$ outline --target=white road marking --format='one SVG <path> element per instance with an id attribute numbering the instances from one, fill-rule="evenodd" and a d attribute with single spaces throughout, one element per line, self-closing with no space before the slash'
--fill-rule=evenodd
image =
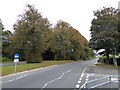
<path id="1" fill-rule="evenodd" d="M 102 83 L 94 86 L 92 87 L 89 88 L 94 88 L 104 85 L 108 83 L 110 83 L 110 81 L 109 81 Z"/>
<path id="2" fill-rule="evenodd" d="M 1 83 L 5 83 L 17 80 L 29 75 L 32 75 L 30 74 L 27 74 L 20 76 L 14 79 L 8 80 L 9 81 L 0 82 Z M 51 69 L 48 68 L 48 69 L 47 68 L 41 71 L 42 72 L 43 72 L 47 70 L 51 70 Z"/>
<path id="3" fill-rule="evenodd" d="M 14 81 L 22 78 L 28 75 L 29 74 L 26 74 L 17 78 L 13 79 L 7 81 L 1 82 L 0 83 L 6 83 Z"/>
<path id="4" fill-rule="evenodd" d="M 10 82 L 15 80 L 16 79 L 12 79 L 4 82 L 0 82 L 1 83 L 5 83 Z"/>
<path id="5" fill-rule="evenodd" d="M 82 72 L 82 73 L 79 78 L 78 82 L 75 87 L 75 88 L 79 88 L 80 86 L 80 84 L 85 73 L 84 73 L 87 67 L 87 65 Z"/>
<path id="6" fill-rule="evenodd" d="M 88 77 L 92 76 L 96 74 L 89 74 L 88 76 L 90 76 Z"/>
<path id="7" fill-rule="evenodd" d="M 83 78 L 79 78 L 80 82 L 82 79 Z"/>
<path id="8" fill-rule="evenodd" d="M 48 68 L 57 66 L 58 65 L 54 65 L 50 66 L 41 68 L 33 69 L 34 70 L 29 70 L 21 72 L 8 75 L 0 77 L 1 78 L 9 77 L 15 75 L 26 73 L 39 70 Z"/>
<path id="9" fill-rule="evenodd" d="M 85 81 L 85 83 L 79 88 L 84 88 L 86 83 Z"/>
<path id="10" fill-rule="evenodd" d="M 111 78 L 111 81 L 116 82 L 118 82 L 118 78 Z"/>
<path id="11" fill-rule="evenodd" d="M 84 75 L 84 74 L 83 72 L 81 75 L 81 79 Z"/>
<path id="12" fill-rule="evenodd" d="M 85 88 L 85 86 L 89 79 L 89 73 L 87 73 L 86 76 L 85 83 L 79 88 Z"/>
<path id="13" fill-rule="evenodd" d="M 48 82 L 41 88 L 44 88 L 49 84 L 53 82 L 62 78 L 64 74 L 72 71 L 73 70 L 69 70 L 63 73 L 62 74 L 61 76 Z"/>
<path id="14" fill-rule="evenodd" d="M 81 81 L 78 81 L 78 83 L 81 83 Z"/>
<path id="15" fill-rule="evenodd" d="M 77 83 L 75 87 L 78 88 L 81 86 L 78 84 Z"/>
<path id="16" fill-rule="evenodd" d="M 108 78 L 113 76 L 111 75 L 101 78 L 96 79 L 89 81 L 88 80 L 89 77 L 87 78 L 86 79 L 85 83 L 79 88 L 87 88 L 86 85 L 87 83 L 91 83 L 95 81 L 105 79 L 105 78 L 110 79 Z M 101 86 L 105 84 L 110 83 L 110 81 L 109 81 L 99 84 L 96 85 L 89 88 L 95 88 Z M 91 75 L 87 75 L 89 76 L 90 76 Z"/>
<path id="17" fill-rule="evenodd" d="M 26 74 L 17 78 L 15 79 L 17 80 L 22 78 L 28 75 L 29 74 Z"/>
<path id="18" fill-rule="evenodd" d="M 85 83 L 79 88 L 84 88 L 86 83 L 88 82 L 90 76 L 96 75 L 95 74 L 91 74 L 87 73 L 86 76 Z"/>

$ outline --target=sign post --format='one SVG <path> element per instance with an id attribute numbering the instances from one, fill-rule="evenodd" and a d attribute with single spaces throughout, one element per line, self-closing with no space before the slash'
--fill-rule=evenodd
<path id="1" fill-rule="evenodd" d="M 19 54 L 15 54 L 14 59 L 15 67 L 14 71 L 16 72 L 17 66 L 18 61 L 19 63 Z"/>

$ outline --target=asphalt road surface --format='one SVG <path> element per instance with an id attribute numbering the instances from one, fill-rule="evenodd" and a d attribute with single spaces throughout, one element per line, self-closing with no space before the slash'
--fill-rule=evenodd
<path id="1" fill-rule="evenodd" d="M 27 90 L 32 90 L 30 88 L 34 88 L 33 90 L 34 90 L 36 87 L 38 90 L 42 89 L 43 90 L 47 88 L 51 88 L 55 90 L 59 88 L 62 90 L 64 89 L 62 88 L 69 90 L 78 90 L 82 88 L 93 88 L 91 87 L 100 88 L 117 88 L 117 90 L 119 85 L 118 80 L 118 70 L 116 69 L 105 68 L 96 66 L 97 60 L 95 59 L 93 60 L 86 61 L 82 61 L 66 64 L 60 65 L 56 65 L 44 68 L 38 69 L 37 69 L 30 71 L 20 73 L 7 76 L 3 77 L 1 82 L 0 80 L 1 85 L 2 83 L 2 88 L 13 88 L 11 90 L 14 88 L 28 88 L 30 89 Z M 100 85 L 102 83 L 110 81 L 109 80 L 109 78 L 105 78 L 105 79 L 98 80 L 100 78 L 102 78 L 112 75 L 111 80 L 111 82 L 106 84 L 102 85 Z M 92 80 L 96 80 L 91 83 L 88 83 L 86 87 L 85 83 L 90 81 Z M 17 89 L 13 89 L 15 90 L 17 90 Z M 8 90 L 10 89 L 5 89 Z M 96 86 L 98 87 L 95 87 Z"/>

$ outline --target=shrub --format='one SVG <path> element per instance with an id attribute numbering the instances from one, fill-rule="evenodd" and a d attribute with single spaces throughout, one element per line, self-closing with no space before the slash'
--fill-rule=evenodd
<path id="1" fill-rule="evenodd" d="M 1 61 L 2 59 L 2 62 L 11 62 L 12 60 L 6 57 L 2 57 Z"/>

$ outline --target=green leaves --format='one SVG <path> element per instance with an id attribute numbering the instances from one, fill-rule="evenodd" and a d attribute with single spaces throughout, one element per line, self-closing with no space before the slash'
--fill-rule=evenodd
<path id="1" fill-rule="evenodd" d="M 13 35 L 11 37 L 10 35 L 11 41 L 9 51 L 10 51 L 10 55 L 13 57 L 15 53 L 18 53 L 20 56 L 20 60 L 25 60 L 29 63 L 30 62 L 42 62 L 43 59 L 53 59 L 57 60 L 62 59 L 60 60 L 71 59 L 75 59 L 73 60 L 81 59 L 85 59 L 92 55 L 91 52 L 93 51 L 89 48 L 88 43 L 88 41 L 80 34 L 78 30 L 74 29 L 70 24 L 61 20 L 57 22 L 57 24 L 52 28 L 47 18 L 43 18 L 41 14 L 39 13 L 37 9 L 33 8 L 35 7 L 31 5 L 27 5 L 27 9 L 25 11 L 22 15 L 19 15 L 20 17 L 14 25 L 14 27 L 13 25 L 15 31 Z"/>
<path id="2" fill-rule="evenodd" d="M 90 51 L 89 47 L 87 46 L 88 43 L 88 41 L 77 31 L 79 30 L 74 29 L 71 25 L 66 22 L 60 20 L 55 27 L 54 33 L 55 39 L 55 47 L 53 47 L 55 52 L 58 52 L 54 55 L 58 55 L 56 57 L 60 58 L 61 57 L 63 59 L 75 59 L 73 60 L 82 59 L 87 59 L 85 58 L 89 57 L 89 53 L 90 53 L 89 50 Z M 87 51 L 89 52 L 86 52 L 85 53 L 85 49 Z M 83 54 L 84 52 L 85 54 L 85 55 Z M 87 47 L 88 47 L 89 48 L 85 48 Z"/>
<path id="3" fill-rule="evenodd" d="M 27 62 L 41 62 L 42 60 L 41 54 L 43 50 L 43 48 L 42 50 L 43 42 L 41 42 L 43 38 L 43 33 L 47 30 L 49 30 L 49 21 L 45 18 L 42 17 L 40 13 L 39 13 L 37 9 L 36 9 L 32 6 L 31 5 L 27 5 L 28 8 L 29 9 L 24 11 L 26 12 L 22 15 L 20 15 L 21 19 L 19 20 L 18 21 L 14 26 L 14 27 L 16 34 L 15 32 L 15 37 L 13 42 L 17 44 L 21 43 L 22 44 L 17 46 L 15 45 L 19 52 L 19 48 L 23 49 L 24 52 L 26 57 Z"/>
<path id="4" fill-rule="evenodd" d="M 108 52 L 111 53 L 110 49 L 111 51 L 114 48 L 118 48 L 114 46 L 117 45 L 118 45 L 119 40 L 116 38 L 118 35 L 119 34 L 118 29 L 118 9 L 113 8 L 111 7 L 107 8 L 103 7 L 103 9 L 99 10 L 98 10 L 95 12 L 94 13 L 95 18 L 93 19 L 91 29 L 90 28 L 92 38 L 89 43 L 91 48 L 95 49 L 96 50 L 103 49 L 107 50 L 106 52 L 110 51 Z"/>

